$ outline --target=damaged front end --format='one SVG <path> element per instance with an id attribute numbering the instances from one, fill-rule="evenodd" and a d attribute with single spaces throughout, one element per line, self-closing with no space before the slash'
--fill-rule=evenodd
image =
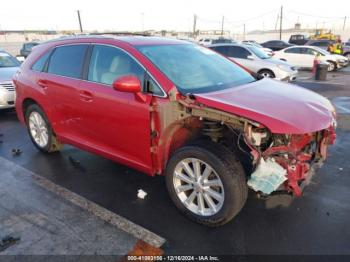
<path id="1" fill-rule="evenodd" d="M 279 134 L 273 133 L 263 125 L 259 123 L 246 118 L 212 108 L 197 102 L 195 98 L 188 97 L 184 97 L 179 94 L 171 94 L 172 101 L 174 106 L 171 111 L 176 118 L 178 124 L 190 130 L 195 129 L 188 124 L 188 119 L 197 119 L 197 125 L 201 130 L 200 134 L 209 138 L 214 142 L 223 144 L 234 150 L 250 157 L 249 161 L 252 165 L 252 169 L 250 173 L 247 177 L 248 186 L 264 197 L 274 193 L 287 193 L 297 196 L 301 196 L 304 185 L 308 184 L 315 168 L 320 166 L 327 157 L 327 150 L 328 146 L 334 143 L 336 136 L 335 132 L 336 124 L 335 120 L 330 125 L 328 128 L 315 132 L 303 134 Z M 335 119 L 335 112 L 332 113 Z"/>
<path id="2" fill-rule="evenodd" d="M 245 140 L 251 151 L 253 158 L 253 163 L 256 167 L 254 171 L 251 175 L 248 181 L 248 185 L 256 191 L 264 195 L 268 195 L 275 191 L 292 193 L 295 196 L 301 196 L 303 187 L 309 182 L 313 174 L 313 170 L 316 166 L 320 166 L 327 156 L 327 149 L 328 145 L 333 144 L 336 138 L 335 129 L 333 125 L 327 129 L 312 133 L 300 135 L 274 134 L 269 133 L 266 129 L 255 128 L 251 125 L 244 131 Z"/>

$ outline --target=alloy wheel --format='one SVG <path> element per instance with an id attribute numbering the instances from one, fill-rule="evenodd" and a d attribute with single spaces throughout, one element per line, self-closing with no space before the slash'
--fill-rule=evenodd
<path id="1" fill-rule="evenodd" d="M 38 113 L 38 112 L 34 111 L 30 113 L 29 120 L 29 127 L 30 133 L 32 137 L 37 144 L 38 145 L 43 148 L 48 144 L 49 137 L 48 132 L 48 128 L 46 123 L 42 116 Z"/>
<path id="2" fill-rule="evenodd" d="M 265 78 L 272 78 L 272 77 L 271 73 L 270 73 L 266 71 L 262 72 L 261 75 Z"/>
<path id="3" fill-rule="evenodd" d="M 335 66 L 332 62 L 329 62 L 328 69 L 329 72 L 332 72 L 334 70 Z"/>
<path id="4" fill-rule="evenodd" d="M 177 164 L 174 171 L 173 180 L 173 185 L 176 192 L 177 196 L 186 208 L 197 215 L 204 216 L 212 216 L 219 212 L 224 202 L 224 197 L 225 197 L 223 184 L 219 176 L 211 166 L 203 161 L 196 158 L 186 158 Z"/>

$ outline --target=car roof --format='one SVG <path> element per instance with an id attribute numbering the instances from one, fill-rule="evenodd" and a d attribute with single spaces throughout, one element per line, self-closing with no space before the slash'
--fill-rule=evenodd
<path id="1" fill-rule="evenodd" d="M 119 42 L 124 42 L 129 44 L 133 46 L 150 45 L 158 45 L 181 44 L 191 44 L 190 42 L 186 41 L 169 38 L 156 37 L 150 36 L 132 36 L 134 35 L 126 36 L 121 36 L 99 35 L 80 35 L 78 36 L 68 36 L 55 39 L 47 41 L 43 44 L 48 43 L 61 42 L 72 40 L 77 40 L 78 43 L 80 41 L 78 40 L 85 41 L 92 41 L 99 39 L 111 40 L 115 40 Z"/>
<path id="2" fill-rule="evenodd" d="M 214 44 L 207 46 L 209 47 L 224 46 L 235 46 L 246 47 L 247 45 L 236 43 L 216 43 L 218 44 Z"/>
<path id="3" fill-rule="evenodd" d="M 284 49 L 300 48 L 309 48 L 313 49 L 318 48 L 316 46 L 304 45 L 293 45 L 295 46 L 291 46 Z"/>

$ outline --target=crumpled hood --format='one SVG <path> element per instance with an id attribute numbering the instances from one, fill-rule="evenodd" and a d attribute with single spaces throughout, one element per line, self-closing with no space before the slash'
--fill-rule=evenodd
<path id="1" fill-rule="evenodd" d="M 20 68 L 18 67 L 9 67 L 1 68 L 0 66 L 0 82 L 5 82 L 12 81 L 12 79 L 14 75 L 17 71 Z"/>
<path id="2" fill-rule="evenodd" d="M 343 60 L 347 61 L 349 59 L 347 57 L 340 55 L 335 54 L 334 56 L 336 59 L 337 60 Z"/>
<path id="3" fill-rule="evenodd" d="M 333 107 L 329 100 L 318 94 L 298 86 L 266 78 L 259 81 L 240 86 L 227 89 L 221 91 L 199 94 L 195 94 L 197 101 L 209 107 L 224 111 L 236 115 L 247 118 L 256 122 L 260 123 L 269 128 L 272 133 L 295 134 L 303 134 L 317 131 L 328 128 L 332 124 L 333 118 Z"/>

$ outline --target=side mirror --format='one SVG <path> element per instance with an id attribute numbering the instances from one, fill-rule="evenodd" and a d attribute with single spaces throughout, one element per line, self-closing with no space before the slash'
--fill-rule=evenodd
<path id="1" fill-rule="evenodd" d="M 123 76 L 115 80 L 112 85 L 115 90 L 122 92 L 136 93 L 140 93 L 141 91 L 141 83 L 139 79 L 135 76 L 131 75 L 126 75 L 128 76 Z"/>
<path id="2" fill-rule="evenodd" d="M 254 60 L 254 56 L 250 55 L 246 57 L 248 58 L 246 59 L 250 60 Z"/>

